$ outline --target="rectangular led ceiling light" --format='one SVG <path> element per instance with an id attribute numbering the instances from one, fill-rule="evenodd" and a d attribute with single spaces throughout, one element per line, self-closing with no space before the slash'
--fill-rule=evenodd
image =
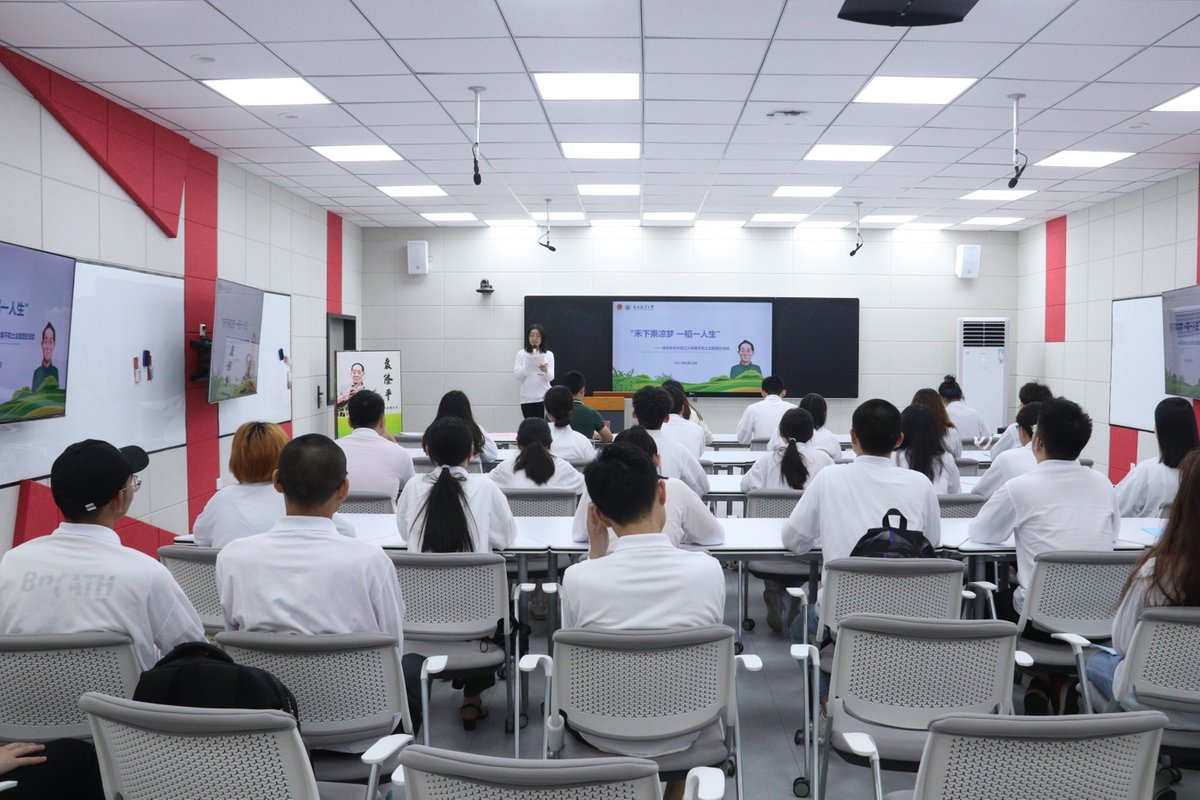
<path id="1" fill-rule="evenodd" d="M 403 161 L 403 158 L 390 147 L 386 145 L 344 145 L 340 146 L 315 146 L 311 148 L 321 155 L 334 162 L 362 162 Z"/>
<path id="2" fill-rule="evenodd" d="M 640 77 L 638 73 L 535 73 L 533 77 L 543 100 L 640 100 Z"/>
<path id="3" fill-rule="evenodd" d="M 987 190 L 977 190 L 961 197 L 962 200 L 1002 201 L 1007 202 L 1014 201 L 1034 194 L 1036 190 L 1004 189 L 991 189 Z"/>
<path id="4" fill-rule="evenodd" d="M 875 215 L 866 215 L 861 218 L 861 222 L 865 224 L 902 224 L 910 222 L 915 219 L 917 215 L 896 215 L 879 214 Z"/>
<path id="5" fill-rule="evenodd" d="M 204 84 L 241 106 L 272 106 L 326 104 L 332 103 L 304 79 L 298 78 L 236 79 L 204 80 Z"/>
<path id="6" fill-rule="evenodd" d="M 582 212 L 550 212 L 549 217 L 551 222 L 585 221 L 585 214 Z M 541 222 L 546 222 L 546 212 L 532 212 L 531 217 L 535 220 Z"/>
<path id="7" fill-rule="evenodd" d="M 784 185 L 777 188 L 772 196 L 777 197 L 804 198 L 825 198 L 830 197 L 838 193 L 842 187 L 830 186 L 808 186 Z"/>
<path id="8" fill-rule="evenodd" d="M 891 150 L 893 146 L 877 145 L 847 145 L 817 144 L 812 147 L 804 157 L 804 160 L 823 161 L 872 162 L 879 160 Z"/>
<path id="9" fill-rule="evenodd" d="M 636 196 L 640 194 L 641 190 L 640 185 L 634 184 L 579 184 L 577 187 L 580 195 L 585 196 Z"/>
<path id="10" fill-rule="evenodd" d="M 476 217 L 473 213 L 465 212 L 430 212 L 428 213 L 421 213 L 422 217 L 431 222 L 466 222 L 477 221 Z"/>
<path id="11" fill-rule="evenodd" d="M 694 220 L 696 212 L 643 212 L 643 220 L 653 222 L 690 222 Z"/>
<path id="12" fill-rule="evenodd" d="M 1038 162 L 1033 166 L 1050 167 L 1081 168 L 1095 168 L 1104 167 L 1135 155 L 1135 153 L 1129 152 L 1070 150 L 1063 150 Z"/>
<path id="13" fill-rule="evenodd" d="M 965 225 L 996 226 L 1004 226 L 1013 224 L 1017 222 L 1023 221 L 1024 218 L 1006 217 L 981 216 L 970 219 L 960 224 Z"/>
<path id="14" fill-rule="evenodd" d="M 1197 87 L 1150 110 L 1155 111 L 1167 111 L 1190 112 L 1200 111 L 1200 87 Z"/>
<path id="15" fill-rule="evenodd" d="M 868 103 L 945 105 L 951 102 L 977 81 L 973 78 L 918 77 L 897 77 L 877 76 L 872 78 L 859 94 L 854 98 L 853 102 Z"/>
<path id="16" fill-rule="evenodd" d="M 439 187 L 434 185 L 400 185 L 396 186 L 383 186 L 375 187 L 390 197 L 399 198 L 424 197 L 442 197 L 447 196 L 447 193 Z"/>
<path id="17" fill-rule="evenodd" d="M 564 157 L 570 159 L 640 159 L 640 144 L 619 142 L 613 143 L 599 143 L 565 142 L 561 144 Z"/>
<path id="18" fill-rule="evenodd" d="M 804 220 L 808 214 L 794 213 L 755 213 L 750 220 L 751 223 L 798 223 Z"/>

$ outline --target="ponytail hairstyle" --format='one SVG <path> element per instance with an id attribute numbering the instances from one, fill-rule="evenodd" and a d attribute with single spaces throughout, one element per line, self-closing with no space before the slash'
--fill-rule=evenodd
<path id="1" fill-rule="evenodd" d="M 786 448 L 780 463 L 781 475 L 789 487 L 799 490 L 803 489 L 809 477 L 809 472 L 802 455 L 797 447 L 798 443 L 806 443 L 811 440 L 814 430 L 814 421 L 810 412 L 802 408 L 792 408 L 782 416 L 779 426 L 779 435 L 786 441 Z"/>
<path id="2" fill-rule="evenodd" d="M 1161 463 L 1170 468 L 1177 468 L 1188 452 L 1197 447 L 1198 443 L 1196 419 L 1191 402 L 1179 397 L 1173 397 L 1162 400 L 1157 406 L 1155 412 L 1155 433 L 1159 447 Z"/>
<path id="3" fill-rule="evenodd" d="M 455 389 L 447 392 L 442 397 L 437 410 L 436 418 L 449 417 L 456 417 L 463 420 L 468 424 L 472 437 L 472 442 L 476 456 L 482 452 L 485 442 L 483 432 L 473 418 L 473 414 L 468 396 L 460 390 Z"/>
<path id="4" fill-rule="evenodd" d="M 570 391 L 567 387 L 560 385 L 549 388 L 543 399 L 544 411 L 552 417 L 556 428 L 565 428 L 570 425 L 574 409 L 574 399 Z"/>
<path id="5" fill-rule="evenodd" d="M 472 432 L 467 423 L 458 417 L 446 416 L 435 420 L 424 432 L 422 445 L 434 465 L 437 476 L 416 517 L 417 521 L 424 520 L 421 541 L 421 552 L 447 553 L 474 552 L 474 543 L 469 524 L 465 493 L 457 477 L 449 469 L 459 465 L 470 457 L 472 450 Z"/>
<path id="6" fill-rule="evenodd" d="M 521 449 L 513 464 L 514 472 L 523 470 L 528 478 L 538 485 L 543 485 L 554 475 L 556 466 L 549 450 L 552 440 L 549 424 L 542 418 L 526 418 L 521 422 L 517 432 L 516 443 Z"/>
<path id="7" fill-rule="evenodd" d="M 900 448 L 906 455 L 909 469 L 919 472 L 934 482 L 943 467 L 941 459 L 946 451 L 938 432 L 933 412 L 926 406 L 919 404 L 912 404 L 901 413 L 901 427 L 903 438 Z"/>
<path id="8" fill-rule="evenodd" d="M 911 403 L 924 406 L 930 409 L 934 415 L 939 437 L 945 438 L 951 429 L 956 427 L 946 411 L 946 405 L 938 391 L 931 388 L 921 388 L 914 394 Z"/>
<path id="9" fill-rule="evenodd" d="M 945 375 L 943 381 L 938 388 L 938 393 L 942 397 L 946 404 L 964 399 L 963 390 L 953 375 Z"/>
<path id="10" fill-rule="evenodd" d="M 1162 535 L 1154 545 L 1147 550 L 1135 566 L 1123 591 L 1122 600 L 1128 594 L 1147 561 L 1153 558 L 1154 564 L 1150 574 L 1147 594 L 1157 589 L 1166 599 L 1166 604 L 1174 606 L 1200 606 L 1200 537 L 1196 536 L 1195 521 L 1200 513 L 1200 450 L 1191 450 L 1180 462 L 1180 484 Z"/>

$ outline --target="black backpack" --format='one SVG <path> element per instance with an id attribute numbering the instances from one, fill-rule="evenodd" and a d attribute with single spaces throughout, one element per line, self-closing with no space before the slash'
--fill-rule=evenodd
<path id="1" fill-rule="evenodd" d="M 267 709 L 287 711 L 299 720 L 299 713 L 294 695 L 280 680 L 265 670 L 238 664 L 224 651 L 206 642 L 188 642 L 177 646 L 150 669 L 142 673 L 133 696 L 134 700 L 158 704 L 212 708 Z"/>
<path id="2" fill-rule="evenodd" d="M 851 557 L 899 558 L 935 558 L 934 549 L 922 532 L 908 529 L 906 517 L 897 509 L 891 508 L 885 514 L 882 520 L 882 527 L 870 529 L 856 544 L 851 553 Z M 897 517 L 899 521 L 896 526 L 890 525 L 889 518 L 893 516 Z"/>

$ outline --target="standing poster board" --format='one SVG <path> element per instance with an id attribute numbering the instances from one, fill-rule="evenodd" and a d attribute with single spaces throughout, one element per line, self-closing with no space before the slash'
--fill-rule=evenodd
<path id="1" fill-rule="evenodd" d="M 1169 396 L 1164 391 L 1164 369 L 1163 304 L 1161 296 L 1152 296 L 1113 300 L 1112 306 L 1112 323 L 1109 419 L 1111 425 L 1148 431 L 1154 430 L 1154 411 L 1159 402 Z"/>
<path id="2" fill-rule="evenodd" d="M 340 438 L 349 434 L 351 430 L 347 416 L 346 403 L 357 391 L 370 390 L 384 398 L 386 427 L 389 433 L 398 434 L 403 432 L 400 377 L 401 356 L 400 351 L 337 351 L 335 355 L 336 415 L 336 437 Z"/>
<path id="3" fill-rule="evenodd" d="M 218 404 L 219 436 L 233 435 L 242 423 L 254 421 L 282 423 L 292 420 L 291 315 L 291 296 L 267 292 L 263 295 L 263 306 L 257 388 L 257 393 L 222 401 Z"/>

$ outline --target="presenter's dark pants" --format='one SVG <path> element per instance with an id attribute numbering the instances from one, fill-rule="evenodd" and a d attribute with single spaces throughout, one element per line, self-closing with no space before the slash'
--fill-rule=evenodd
<path id="1" fill-rule="evenodd" d="M 521 403 L 522 418 L 543 418 L 545 413 L 544 409 L 544 405 L 542 401 L 527 403 Z"/>

